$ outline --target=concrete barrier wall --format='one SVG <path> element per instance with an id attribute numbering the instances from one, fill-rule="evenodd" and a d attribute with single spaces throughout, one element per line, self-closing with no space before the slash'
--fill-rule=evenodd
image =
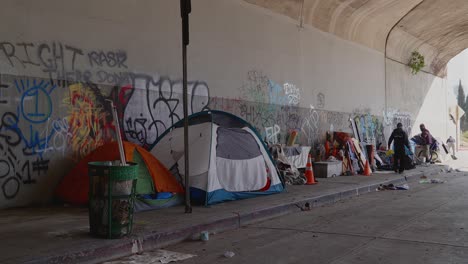
<path id="1" fill-rule="evenodd" d="M 158 136 L 174 123 L 182 118 L 180 20 L 179 1 L 168 0 L 128 2 L 123 0 L 83 1 L 20 1 L 7 0 L 0 11 L 0 29 L 3 33 L 0 40 L 0 154 L 0 208 L 48 202 L 58 182 L 82 157 L 97 147 L 116 137 L 107 98 L 116 102 L 123 135 L 125 139 L 150 148 Z M 218 108 L 233 113 L 252 123 L 267 140 L 284 142 L 289 131 L 295 129 L 301 131 L 300 142 L 317 147 L 328 130 L 351 132 L 350 119 L 356 120 L 363 138 L 384 142 L 397 122 L 405 122 L 411 127 L 417 116 L 415 97 L 399 96 L 401 83 L 400 76 L 423 92 L 431 83 L 430 77 L 423 83 L 409 78 L 404 67 L 390 67 L 391 75 L 389 89 L 391 111 L 384 113 L 385 95 L 384 57 L 381 53 L 312 28 L 300 28 L 297 22 L 243 2 L 232 0 L 192 0 L 191 41 L 189 48 L 189 113 Z"/>

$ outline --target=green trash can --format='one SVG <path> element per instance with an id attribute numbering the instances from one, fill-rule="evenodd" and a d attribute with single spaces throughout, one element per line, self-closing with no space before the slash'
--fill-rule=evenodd
<path id="1" fill-rule="evenodd" d="M 136 183 L 138 175 L 138 164 L 129 162 L 128 161 L 127 166 L 121 166 L 119 161 L 112 162 L 109 161 L 105 162 L 88 162 L 89 185 L 89 215 L 90 233 L 94 236 L 108 238 L 119 238 L 131 234 L 132 230 L 134 206 Z"/>

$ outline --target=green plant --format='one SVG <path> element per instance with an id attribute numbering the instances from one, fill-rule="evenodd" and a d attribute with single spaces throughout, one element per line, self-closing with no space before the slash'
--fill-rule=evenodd
<path id="1" fill-rule="evenodd" d="M 425 62 L 423 54 L 422 56 L 418 51 L 413 51 L 411 55 L 411 58 L 408 64 L 412 71 L 412 74 L 416 74 L 425 66 Z"/>

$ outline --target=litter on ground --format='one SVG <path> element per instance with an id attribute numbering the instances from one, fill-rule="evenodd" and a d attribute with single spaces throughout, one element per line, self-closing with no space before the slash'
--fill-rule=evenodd
<path id="1" fill-rule="evenodd" d="M 148 252 L 141 254 L 136 254 L 123 259 L 102 263 L 105 264 L 161 264 L 165 264 L 184 260 L 189 259 L 197 256 L 195 255 L 182 253 L 164 250 L 155 250 L 157 251 Z"/>
<path id="2" fill-rule="evenodd" d="M 224 253 L 224 257 L 229 258 L 231 258 L 235 256 L 235 253 L 231 251 L 227 251 Z"/>
<path id="3" fill-rule="evenodd" d="M 377 189 L 378 191 L 389 190 L 409 190 L 409 188 L 410 188 L 408 184 L 404 184 L 399 186 L 395 186 L 394 184 L 390 184 L 386 185 L 381 184 Z"/>
<path id="4" fill-rule="evenodd" d="M 426 179 L 422 179 L 418 182 L 421 184 L 437 184 L 444 183 L 444 181 L 440 179 L 430 179 L 424 178 Z"/>

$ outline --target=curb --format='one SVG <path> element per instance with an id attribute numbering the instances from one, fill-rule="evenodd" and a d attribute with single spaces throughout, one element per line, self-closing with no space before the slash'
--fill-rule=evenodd
<path id="1" fill-rule="evenodd" d="M 435 167 L 426 171 L 418 171 L 413 173 L 409 173 L 399 178 L 350 189 L 334 193 L 319 196 L 303 198 L 294 202 L 290 202 L 258 210 L 245 213 L 238 213 L 234 212 L 232 217 L 226 217 L 222 219 L 211 222 L 203 223 L 177 229 L 156 231 L 142 235 L 117 240 L 109 245 L 92 248 L 88 246 L 62 255 L 51 256 L 43 258 L 25 262 L 29 264 L 46 263 L 98 263 L 130 255 L 160 248 L 175 244 L 191 238 L 193 234 L 197 234 L 203 231 L 208 231 L 211 233 L 217 233 L 241 228 L 241 227 L 296 212 L 307 203 L 312 208 L 334 203 L 346 199 L 368 193 L 375 192 L 377 188 L 380 184 L 401 184 L 411 180 L 417 179 L 424 175 L 431 175 L 441 171 L 442 168 L 448 169 L 447 165 Z"/>

